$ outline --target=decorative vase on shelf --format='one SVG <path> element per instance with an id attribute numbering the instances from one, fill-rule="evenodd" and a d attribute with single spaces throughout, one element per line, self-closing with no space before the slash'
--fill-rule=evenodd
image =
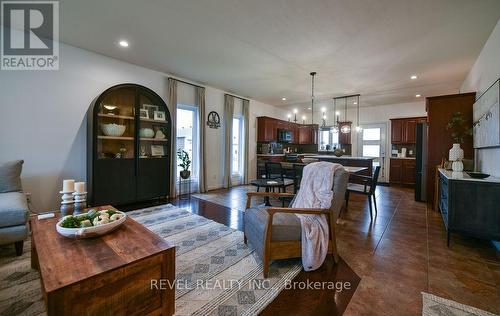
<path id="1" fill-rule="evenodd" d="M 453 172 L 462 172 L 463 170 L 463 164 L 461 160 L 457 160 L 452 162 L 452 168 Z"/>
<path id="2" fill-rule="evenodd" d="M 461 150 L 460 143 L 454 143 L 452 147 L 449 151 L 449 161 L 453 161 L 462 160 L 464 157 L 464 152 L 462 148 Z"/>
<path id="3" fill-rule="evenodd" d="M 188 179 L 190 176 L 190 171 L 188 170 L 184 170 L 180 171 L 180 177 L 183 179 Z"/>

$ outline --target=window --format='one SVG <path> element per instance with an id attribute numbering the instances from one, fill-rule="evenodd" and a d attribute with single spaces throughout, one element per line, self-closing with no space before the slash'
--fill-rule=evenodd
<path id="1" fill-rule="evenodd" d="M 329 150 L 330 149 L 334 149 L 332 148 L 338 146 L 339 140 L 339 135 L 338 131 L 334 132 L 331 128 L 327 127 L 319 130 L 320 136 L 319 149 L 322 150 L 326 150 L 328 145 Z"/>
<path id="2" fill-rule="evenodd" d="M 244 140 L 243 135 L 244 131 L 243 130 L 243 121 L 242 117 L 233 117 L 232 136 L 232 173 L 233 181 L 239 184 L 241 180 L 243 173 L 244 168 L 243 163 L 243 144 Z"/>
<path id="3" fill-rule="evenodd" d="M 193 182 L 197 182 L 198 178 L 199 163 L 198 154 L 199 139 L 198 122 L 198 111 L 197 107 L 180 104 L 178 104 L 177 109 L 176 140 L 177 148 L 176 152 L 180 149 L 186 150 L 192 162 L 190 167 L 191 173 L 191 178 Z M 180 163 L 180 161 L 177 157 L 177 167 Z M 175 174 L 179 178 L 179 169 Z M 196 186 L 192 186 L 192 190 L 196 190 Z"/>

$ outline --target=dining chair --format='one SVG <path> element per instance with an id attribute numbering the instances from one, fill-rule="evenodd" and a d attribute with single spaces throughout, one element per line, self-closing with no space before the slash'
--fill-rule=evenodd
<path id="1" fill-rule="evenodd" d="M 370 211 L 370 217 L 373 221 L 373 215 L 372 198 L 375 210 L 375 217 L 377 214 L 377 207 L 375 193 L 381 167 L 377 165 L 372 176 L 368 176 L 353 174 L 351 174 L 351 178 L 356 180 L 362 184 L 354 183 L 349 183 L 347 189 L 345 197 L 346 203 L 346 210 L 348 207 L 350 193 L 366 195 L 368 199 Z"/>
<path id="2" fill-rule="evenodd" d="M 266 165 L 266 178 L 271 180 L 273 179 L 277 179 L 283 181 L 283 186 L 279 190 L 283 189 L 283 192 L 286 192 L 286 188 L 289 186 L 294 185 L 294 180 L 289 178 L 285 177 L 285 171 L 280 162 L 267 162 Z M 273 190 L 274 192 L 274 187 Z"/>

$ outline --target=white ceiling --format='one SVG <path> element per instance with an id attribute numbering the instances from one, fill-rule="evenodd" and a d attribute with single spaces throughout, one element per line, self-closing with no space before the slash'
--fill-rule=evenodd
<path id="1" fill-rule="evenodd" d="M 363 104 L 374 105 L 415 101 L 415 94 L 420 93 L 423 97 L 457 92 L 484 44 L 500 17 L 500 0 L 245 0 L 177 0 L 147 0 L 62 0 L 61 5 L 61 40 L 66 43 L 140 65 L 216 87 L 269 104 L 290 106 L 310 100 L 310 71 L 317 71 L 315 93 L 318 100 L 351 93 L 361 93 Z M 125 50 L 116 44 L 121 39 L 127 39 L 131 44 Z M 410 74 L 418 74 L 418 80 L 410 80 Z M 287 102 L 280 100 L 285 95 Z"/>

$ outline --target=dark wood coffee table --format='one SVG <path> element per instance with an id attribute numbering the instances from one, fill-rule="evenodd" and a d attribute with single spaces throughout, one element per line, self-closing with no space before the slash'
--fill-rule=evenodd
<path id="1" fill-rule="evenodd" d="M 118 229 L 101 237 L 77 240 L 67 238 L 58 234 L 55 226 L 61 214 L 57 213 L 56 218 L 38 220 L 36 216 L 30 217 L 32 248 L 31 264 L 33 268 L 38 269 L 40 273 L 43 295 L 46 303 L 48 315 L 160 315 L 172 315 L 174 311 L 175 287 L 156 288 L 151 286 L 152 280 L 164 279 L 166 284 L 175 282 L 175 247 L 129 217 Z M 97 209 L 115 209 L 111 206 L 104 206 Z"/>

